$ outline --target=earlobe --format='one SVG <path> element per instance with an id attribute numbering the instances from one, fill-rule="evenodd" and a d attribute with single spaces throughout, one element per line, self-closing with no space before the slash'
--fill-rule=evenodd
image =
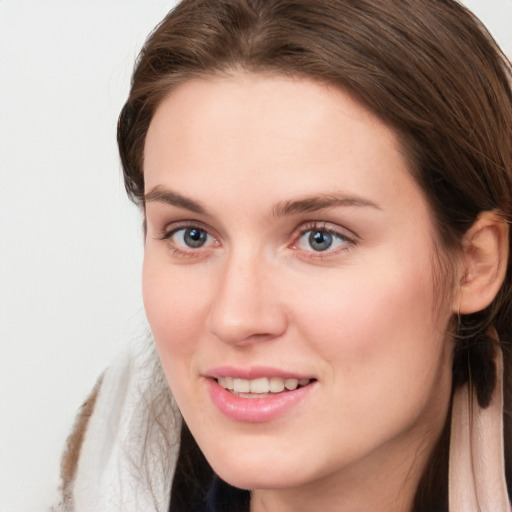
<path id="1" fill-rule="evenodd" d="M 453 311 L 461 314 L 470 314 L 485 309 L 492 301 L 500 289 L 506 274 L 508 258 L 508 241 L 509 231 L 507 222 L 494 211 L 487 211 L 480 214 L 474 223 L 464 236 L 463 243 L 463 253 L 461 259 L 459 284 L 454 296 Z"/>

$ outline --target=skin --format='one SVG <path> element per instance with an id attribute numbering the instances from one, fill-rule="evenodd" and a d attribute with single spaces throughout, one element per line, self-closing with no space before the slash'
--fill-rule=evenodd
<path id="1" fill-rule="evenodd" d="M 428 205 L 410 172 L 393 131 L 341 90 L 305 80 L 240 73 L 234 75 L 191 80 L 176 88 L 158 107 L 147 134 L 144 163 L 147 231 L 143 275 L 143 289 L 146 311 L 168 382 L 197 442 L 217 474 L 235 486 L 252 489 L 251 511 L 410 511 L 419 478 L 446 419 L 451 387 L 451 345 L 446 334 L 453 311 L 450 289 L 441 299 L 435 284 L 435 233 Z M 223 415 L 211 401 L 207 388 L 207 370 L 224 364 L 240 368 L 270 366 L 317 379 L 305 399 L 276 419 L 260 423 L 238 422 Z M 351 200 L 309 211 L 284 206 L 304 199 L 334 197 Z M 310 232 L 337 232 L 332 247 L 316 252 L 309 242 Z M 184 240 L 184 223 L 208 232 L 204 245 L 192 249 Z M 162 194 L 163 189 L 181 195 Z"/>

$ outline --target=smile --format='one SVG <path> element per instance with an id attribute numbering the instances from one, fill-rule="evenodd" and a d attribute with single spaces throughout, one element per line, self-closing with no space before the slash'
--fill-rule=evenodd
<path id="1" fill-rule="evenodd" d="M 310 383 L 313 379 L 302 379 L 275 377 L 266 377 L 251 379 L 246 379 L 230 377 L 220 377 L 216 380 L 220 386 L 234 394 L 246 398 L 258 398 L 269 395 L 289 391 L 293 391 Z"/>
<path id="2" fill-rule="evenodd" d="M 314 391 L 318 384 L 317 378 L 309 378 L 275 377 L 259 377 L 251 379 L 227 376 L 219 376 L 206 379 L 206 383 L 209 390 L 209 394 L 212 402 L 223 415 L 238 422 L 258 423 L 271 421 L 284 416 L 291 410 L 295 410 L 309 396 L 314 396 Z"/>

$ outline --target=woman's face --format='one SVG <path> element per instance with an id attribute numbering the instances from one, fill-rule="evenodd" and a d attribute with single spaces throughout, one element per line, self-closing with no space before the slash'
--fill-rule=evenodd
<path id="1" fill-rule="evenodd" d="M 305 80 L 247 74 L 191 81 L 175 89 L 158 107 L 147 136 L 144 161 L 147 228 L 143 277 L 145 308 L 166 376 L 185 419 L 205 455 L 219 476 L 238 487 L 273 490 L 308 489 L 356 489 L 364 478 L 384 487 L 392 481 L 414 481 L 445 421 L 451 385 L 451 356 L 446 331 L 453 307 L 435 284 L 436 262 L 433 225 L 426 199 L 412 178 L 393 132 L 343 91 Z"/>

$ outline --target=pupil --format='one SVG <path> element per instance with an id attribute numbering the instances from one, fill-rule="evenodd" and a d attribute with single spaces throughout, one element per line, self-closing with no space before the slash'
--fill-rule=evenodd
<path id="1" fill-rule="evenodd" d="M 315 231 L 310 234 L 309 238 L 309 242 L 312 248 L 316 251 L 324 251 L 328 249 L 332 244 L 332 235 L 321 231 Z"/>
<path id="2" fill-rule="evenodd" d="M 184 239 L 185 243 L 190 247 L 195 248 L 201 247 L 205 243 L 206 239 L 206 232 L 199 229 L 194 228 L 185 230 Z"/>

